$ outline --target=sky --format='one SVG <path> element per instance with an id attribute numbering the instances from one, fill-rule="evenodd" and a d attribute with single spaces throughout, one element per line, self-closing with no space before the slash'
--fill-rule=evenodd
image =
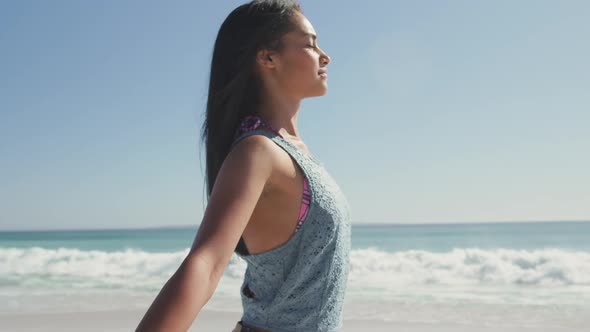
<path id="1" fill-rule="evenodd" d="M 318 34 L 318 43 L 331 57 L 327 95 L 303 100 L 299 113 L 299 131 L 306 145 L 335 178 L 351 204 L 352 223 L 458 223 L 590 220 L 590 42 L 590 3 L 586 1 L 449 1 L 373 1 L 300 0 L 301 8 Z M 204 148 L 199 139 L 205 110 L 211 55 L 216 34 L 225 17 L 243 1 L 200 0 L 196 1 L 0 1 L 0 230 L 134 228 L 200 224 L 206 204 L 204 180 L 205 164 Z"/>

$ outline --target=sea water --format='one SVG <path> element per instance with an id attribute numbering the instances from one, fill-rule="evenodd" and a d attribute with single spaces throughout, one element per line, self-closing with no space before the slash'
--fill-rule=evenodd
<path id="1" fill-rule="evenodd" d="M 485 326 L 518 326 L 543 329 L 590 326 L 590 222 L 555 222 L 405 225 L 396 224 L 352 225 L 351 267 L 345 301 L 344 319 L 365 319 L 412 323 L 446 323 Z M 145 229 L 0 232 L 0 312 L 42 312 L 128 308 L 147 308 L 155 296 L 185 258 L 198 229 L 198 225 L 192 227 Z M 247 263 L 234 254 L 226 268 L 213 297 L 205 306 L 216 310 L 241 311 L 240 288 Z"/>

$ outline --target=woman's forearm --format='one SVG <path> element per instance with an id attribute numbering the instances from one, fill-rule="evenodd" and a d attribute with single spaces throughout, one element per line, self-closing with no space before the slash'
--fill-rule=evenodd
<path id="1" fill-rule="evenodd" d="M 135 332 L 158 331 L 187 331 L 190 326 L 202 308 L 211 297 L 217 285 L 218 280 L 214 280 L 212 269 L 205 260 L 198 259 L 198 257 L 189 254 L 184 260 L 178 269 L 165 284 L 137 327 Z"/>

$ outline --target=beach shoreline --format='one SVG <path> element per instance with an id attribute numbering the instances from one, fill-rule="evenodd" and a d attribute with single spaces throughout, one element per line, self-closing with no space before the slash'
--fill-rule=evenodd
<path id="1" fill-rule="evenodd" d="M 362 331 L 408 331 L 413 332 L 436 331 L 503 331 L 585 331 L 590 324 L 590 223 L 512 224 L 510 225 L 406 226 L 354 227 L 350 272 L 343 309 L 343 327 L 339 332 Z M 133 331 L 162 287 L 186 256 L 188 249 L 183 244 L 191 241 L 190 232 L 184 229 L 156 230 L 0 233 L 0 275 L 0 331 Z M 231 331 L 241 316 L 242 306 L 240 293 L 247 267 L 246 261 L 232 256 L 212 296 L 188 331 Z"/>

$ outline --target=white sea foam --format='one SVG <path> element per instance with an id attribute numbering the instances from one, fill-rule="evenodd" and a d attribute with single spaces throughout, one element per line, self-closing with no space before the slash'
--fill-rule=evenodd
<path id="1" fill-rule="evenodd" d="M 415 250 L 391 253 L 370 248 L 368 249 L 354 250 L 351 254 L 351 281 L 357 281 L 380 285 L 428 285 L 432 284 L 447 285 L 511 285 L 554 286 L 575 285 L 590 286 L 590 252 L 576 251 L 568 251 L 560 249 L 523 250 L 504 249 L 486 250 L 474 248 L 462 248 L 443 253 Z"/>
<path id="2" fill-rule="evenodd" d="M 43 286 L 54 284 L 67 284 L 73 287 L 86 288 L 104 287 L 111 288 L 123 287 L 142 288 L 150 288 L 160 283 L 165 278 L 169 278 L 189 252 L 187 250 L 168 253 L 151 253 L 130 249 L 125 251 L 109 252 L 92 250 L 88 251 L 62 248 L 56 249 L 47 249 L 34 247 L 25 249 L 11 248 L 0 248 L 0 285 Z"/>
<path id="3" fill-rule="evenodd" d="M 490 303 L 532 303 L 539 304 L 590 301 L 590 253 L 583 251 L 571 251 L 560 249 L 520 250 L 504 249 L 486 250 L 474 248 L 464 248 L 440 253 L 417 250 L 390 252 L 370 248 L 352 250 L 348 294 L 354 298 L 393 300 L 438 301 Z M 181 263 L 188 253 L 188 249 L 169 253 L 152 253 L 136 250 L 110 252 L 104 251 L 86 251 L 75 249 L 47 249 L 35 247 L 31 248 L 0 248 L 0 295 L 46 293 L 54 289 L 70 289 L 73 293 L 85 290 L 94 291 L 102 289 L 133 291 L 152 293 L 160 289 Z M 215 292 L 237 298 L 246 266 L 244 261 L 233 255 Z"/>

